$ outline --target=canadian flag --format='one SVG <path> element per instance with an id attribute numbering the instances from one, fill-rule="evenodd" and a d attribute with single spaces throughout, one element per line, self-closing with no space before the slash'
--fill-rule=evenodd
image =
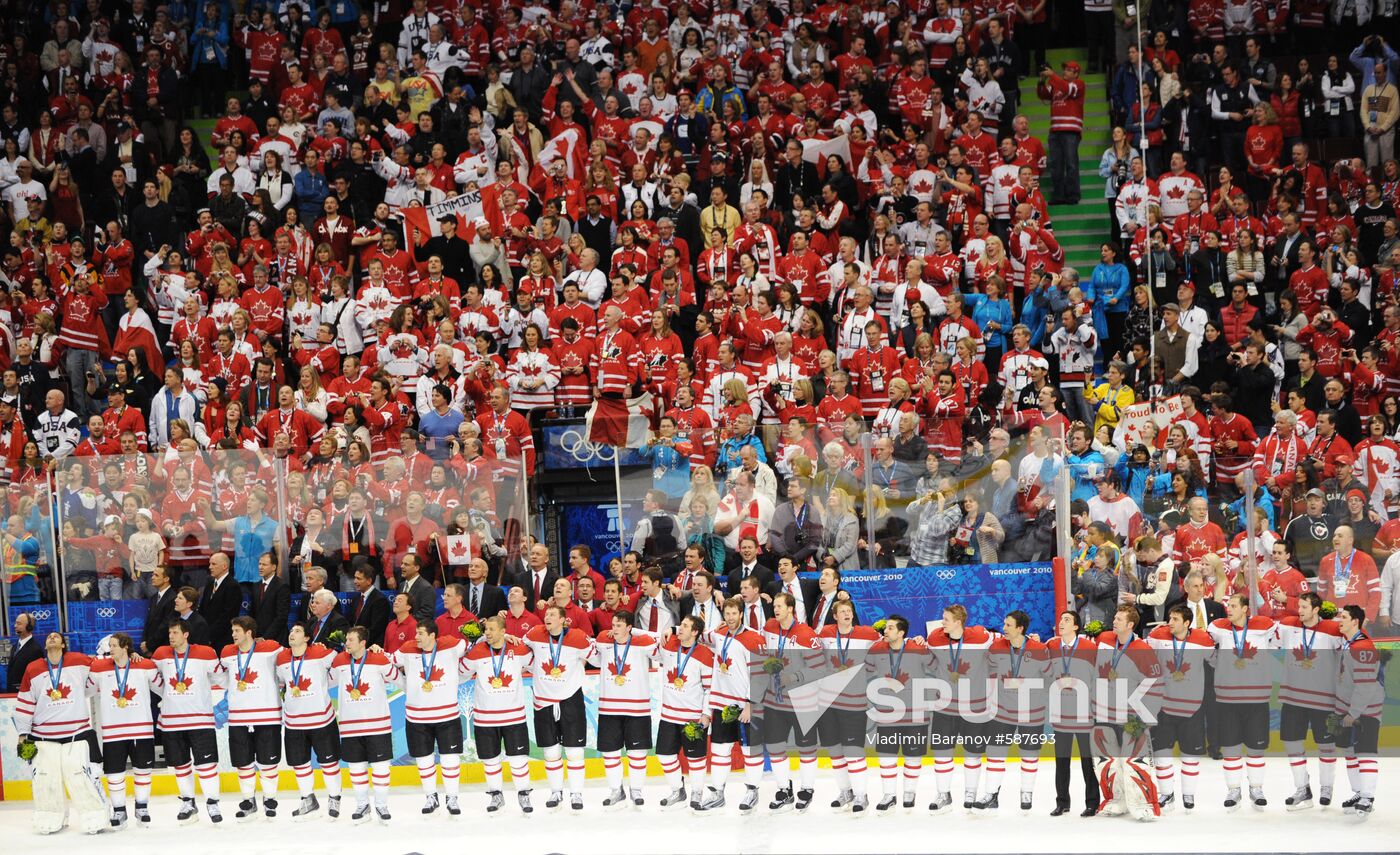
<path id="1" fill-rule="evenodd" d="M 541 174 L 531 176 L 531 184 L 543 180 L 543 176 L 553 162 L 562 159 L 566 164 L 568 178 L 573 179 L 582 179 L 586 171 L 587 159 L 587 146 L 583 144 L 579 128 L 567 128 L 555 137 L 549 140 L 541 150 L 536 161 L 536 167 Z"/>
<path id="2" fill-rule="evenodd" d="M 599 397 L 589 410 L 586 417 L 585 432 L 589 440 L 595 444 L 640 448 L 646 444 L 650 427 L 650 414 L 654 407 L 650 393 L 644 392 L 640 396 L 630 399 Z"/>
<path id="3" fill-rule="evenodd" d="M 472 542 L 473 536 L 469 534 L 445 535 L 445 544 L 442 551 L 442 557 L 448 565 L 459 566 L 467 565 L 479 552 L 477 545 Z"/>
<path id="4" fill-rule="evenodd" d="M 119 331 L 113 345 L 114 352 L 124 354 L 133 349 L 141 350 L 144 354 L 149 368 L 153 371 L 162 370 L 165 363 L 154 327 L 145 309 L 137 308 L 136 310 L 123 315 L 119 323 Z"/>
<path id="5" fill-rule="evenodd" d="M 400 212 L 404 218 L 405 233 L 419 245 L 426 243 L 430 238 L 441 235 L 440 218 L 448 215 L 456 217 L 458 233 L 464 239 L 470 241 L 475 237 L 475 220 L 483 215 L 480 190 L 469 190 L 427 207 L 418 205 L 402 208 Z"/>
<path id="6" fill-rule="evenodd" d="M 850 168 L 853 160 L 850 148 L 849 140 L 844 134 L 828 140 L 820 139 L 808 139 L 802 140 L 803 152 L 803 160 L 817 164 L 824 169 L 827 157 L 834 154 L 840 156 Z"/>

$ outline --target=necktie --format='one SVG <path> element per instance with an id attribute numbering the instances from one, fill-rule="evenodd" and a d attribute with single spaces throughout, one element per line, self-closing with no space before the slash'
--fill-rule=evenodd
<path id="1" fill-rule="evenodd" d="M 701 617 L 702 623 L 706 621 L 706 606 L 702 603 L 700 606 L 699 616 Z"/>
<path id="2" fill-rule="evenodd" d="M 354 615 L 354 621 L 358 624 L 358 620 L 363 609 L 366 604 L 367 597 L 367 593 L 363 594 L 357 605 Z"/>
<path id="3" fill-rule="evenodd" d="M 659 631 L 659 601 L 653 598 L 652 603 L 652 607 L 649 620 L 649 631 L 653 633 Z"/>
<path id="4" fill-rule="evenodd" d="M 470 593 L 469 610 L 475 616 L 478 612 L 478 587 L 472 586 Z"/>
<path id="5" fill-rule="evenodd" d="M 534 579 L 534 598 L 537 603 L 541 598 L 542 574 L 536 572 Z"/>
<path id="6" fill-rule="evenodd" d="M 1196 615 L 1195 628 L 1205 628 L 1205 617 L 1203 603 L 1197 602 L 1195 609 Z"/>
<path id="7" fill-rule="evenodd" d="M 749 624 L 752 629 L 757 629 L 759 625 L 756 603 L 749 606 Z"/>
<path id="8" fill-rule="evenodd" d="M 824 611 L 826 603 L 826 595 L 823 595 L 819 600 L 814 615 L 814 623 L 819 622 L 824 614 Z"/>

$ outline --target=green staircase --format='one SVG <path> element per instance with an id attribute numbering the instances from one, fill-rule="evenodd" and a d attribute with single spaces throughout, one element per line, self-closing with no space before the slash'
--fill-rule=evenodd
<path id="1" fill-rule="evenodd" d="M 1049 210 L 1056 237 L 1066 252 L 1066 265 L 1078 268 L 1082 276 L 1087 276 L 1090 269 L 1100 261 L 1099 245 L 1108 237 L 1108 205 L 1104 198 L 1105 180 L 1098 175 L 1099 158 L 1111 142 L 1111 123 L 1109 111 L 1107 74 L 1086 74 L 1082 76 L 1087 88 L 1084 116 L 1084 132 L 1079 148 L 1080 203 L 1076 205 L 1052 205 Z M 1028 81 L 1022 86 L 1023 100 L 1021 111 L 1030 121 L 1032 133 L 1043 141 L 1049 141 L 1050 107 L 1036 96 L 1033 81 Z M 1062 63 L 1072 59 L 1087 65 L 1087 53 L 1081 49 L 1052 49 L 1047 52 L 1047 60 L 1058 72 Z M 1042 190 L 1047 198 L 1053 198 L 1055 192 L 1048 170 L 1042 181 Z"/>

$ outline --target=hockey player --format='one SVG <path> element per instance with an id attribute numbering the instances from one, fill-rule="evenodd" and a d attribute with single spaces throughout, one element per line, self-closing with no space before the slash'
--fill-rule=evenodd
<path id="1" fill-rule="evenodd" d="M 225 646 L 220 655 L 221 664 L 227 675 L 228 735 L 230 762 L 238 771 L 241 798 L 235 816 L 238 821 L 249 821 L 256 817 L 258 810 L 255 792 L 259 777 L 262 781 L 263 809 L 269 819 L 275 818 L 277 810 L 278 769 L 282 755 L 281 700 L 276 683 L 276 662 L 282 648 L 274 640 L 256 640 L 257 622 L 250 616 L 239 616 L 231 621 L 232 644 Z"/>
<path id="2" fill-rule="evenodd" d="M 111 828 L 119 830 L 127 825 L 126 793 L 127 763 L 131 764 L 137 822 L 149 828 L 150 818 L 148 807 L 154 758 L 154 724 L 152 716 L 152 701 L 159 679 L 159 673 L 150 660 L 133 658 L 134 645 L 130 635 L 116 632 L 107 642 L 111 657 L 92 660 L 87 687 L 88 694 L 96 699 L 96 709 L 103 742 L 103 765 L 112 809 Z"/>
<path id="3" fill-rule="evenodd" d="M 1207 661 L 1214 651 L 1214 643 L 1206 629 L 1193 629 L 1191 609 L 1179 603 L 1168 610 L 1167 624 L 1153 629 L 1146 640 L 1155 651 L 1165 679 L 1161 714 L 1151 732 L 1159 811 L 1165 814 L 1173 809 L 1175 799 L 1173 749 L 1179 746 L 1182 755 L 1180 774 L 1181 804 L 1186 811 L 1194 810 L 1201 758 L 1205 753 L 1205 712 L 1203 704 Z"/>
<path id="4" fill-rule="evenodd" d="M 1343 639 L 1336 621 L 1321 619 L 1322 597 L 1310 591 L 1297 596 L 1297 617 L 1284 617 L 1278 624 L 1279 646 L 1288 653 L 1284 655 L 1284 676 L 1278 692 L 1282 706 L 1279 733 L 1290 761 L 1295 790 L 1285 801 L 1286 810 L 1297 811 L 1312 808 L 1313 798 L 1303 744 L 1310 729 L 1319 754 L 1319 802 L 1324 808 L 1331 803 L 1336 769 L 1334 738 L 1327 721 L 1335 705 L 1336 682 L 1339 669 L 1338 655 Z"/>
<path id="5" fill-rule="evenodd" d="M 415 640 L 399 648 L 394 655 L 394 662 L 405 682 L 406 735 L 409 752 L 415 759 L 425 797 L 422 815 L 431 815 L 440 805 L 436 784 L 436 765 L 441 765 L 447 813 L 455 817 L 461 814 L 458 800 L 461 756 L 463 744 L 461 719 L 458 704 L 458 681 L 464 672 L 465 641 L 459 638 L 439 639 L 435 623 L 425 622 L 417 627 Z M 439 762 L 434 762 L 435 748 Z"/>
<path id="6" fill-rule="evenodd" d="M 314 793 L 314 771 L 311 764 L 313 747 L 322 772 L 327 794 L 327 815 L 332 821 L 339 817 L 342 786 L 340 767 L 340 737 L 328 692 L 333 684 L 331 670 L 336 652 L 320 644 L 308 644 L 309 630 L 305 624 L 298 623 L 289 628 L 288 648 L 278 653 L 275 678 L 282 691 L 282 714 L 286 760 L 294 771 L 301 802 L 292 815 L 296 821 L 310 820 L 321 808 Z"/>
<path id="7" fill-rule="evenodd" d="M 391 818 L 388 803 L 392 750 L 392 729 L 388 698 L 390 691 L 400 683 L 399 671 L 387 655 L 380 651 L 368 649 L 368 632 L 364 626 L 354 626 L 346 631 L 345 648 L 332 662 L 331 678 L 338 691 L 338 726 L 340 738 L 340 756 L 348 765 L 356 806 L 351 818 L 352 824 L 357 825 L 370 821 L 370 783 L 372 775 L 375 815 L 380 823 L 388 823 Z"/>
<path id="8" fill-rule="evenodd" d="M 785 592 L 773 596 L 774 618 L 767 621 L 763 630 L 765 663 L 776 660 L 763 697 L 763 714 L 759 727 L 780 788 L 769 806 L 770 811 L 778 812 L 794 807 L 799 811 L 806 811 L 813 799 L 817 764 L 817 734 L 802 727 L 796 715 L 789 690 L 815 672 L 821 663 L 820 643 L 811 628 L 796 619 L 794 596 Z M 789 736 L 797 744 L 800 757 L 800 787 L 794 796 L 788 752 Z"/>
<path id="9" fill-rule="evenodd" d="M 526 723 L 523 672 L 534 660 L 530 650 L 524 643 L 507 641 L 504 618 L 494 615 L 483 620 L 483 640 L 475 644 L 468 653 L 465 662 L 468 672 L 476 682 L 472 715 L 473 731 L 477 752 L 484 766 L 488 798 L 487 813 L 495 813 L 503 807 L 501 754 L 503 750 L 508 760 L 520 807 L 524 815 L 532 813 L 529 761 L 529 737 Z"/>
<path id="10" fill-rule="evenodd" d="M 823 673 L 835 673 L 853 668 L 858 671 L 839 693 L 824 695 L 819 699 L 825 709 L 818 723 L 819 744 L 828 751 L 837 785 L 838 796 L 830 805 L 835 810 L 849 809 L 859 815 L 868 809 L 866 778 L 866 688 L 865 657 L 870 648 L 880 640 L 880 635 L 869 627 L 855 625 L 854 606 L 848 599 L 841 599 L 831 608 L 836 622 L 825 626 L 818 637 L 827 654 Z"/>
<path id="11" fill-rule="evenodd" d="M 16 700 L 14 722 L 20 741 L 33 740 L 38 751 L 33 760 L 33 829 L 39 835 L 60 832 L 67 823 L 68 807 L 63 794 L 66 788 L 78 812 L 80 826 L 86 834 L 97 834 L 109 828 L 108 805 L 90 765 L 97 746 L 85 700 L 91 662 L 87 655 L 67 652 L 62 634 L 52 631 L 45 640 L 45 655 L 29 664 L 24 673 Z"/>
<path id="12" fill-rule="evenodd" d="M 882 640 L 871 646 L 865 665 L 867 682 L 892 681 L 883 694 L 897 696 L 904 712 L 894 721 L 893 712 L 873 707 L 871 712 L 877 723 L 876 751 L 882 779 L 882 796 L 875 809 L 884 815 L 900 803 L 897 793 L 899 757 L 903 754 L 904 778 L 902 806 L 907 810 L 914 808 L 919 774 L 928 745 L 929 735 L 927 726 L 918 722 L 913 709 L 911 680 L 931 675 L 932 661 L 928 648 L 924 644 L 907 638 L 909 625 L 906 618 L 897 614 L 886 618 Z"/>
<path id="13" fill-rule="evenodd" d="M 591 661 L 600 671 L 597 749 L 603 758 L 609 794 L 604 800 L 603 807 L 616 808 L 624 806 L 627 800 L 622 781 L 622 750 L 626 748 L 630 777 L 632 802 L 639 807 L 644 804 L 642 787 L 646 778 L 647 756 L 652 747 L 651 722 L 650 662 L 657 648 L 657 640 L 650 635 L 634 631 L 634 613 L 623 610 L 613 614 L 610 628 L 598 637 Z"/>
<path id="14" fill-rule="evenodd" d="M 715 663 L 710 695 L 710 708 L 700 719 L 710 727 L 711 794 L 702 804 L 702 811 L 718 810 L 725 806 L 724 789 L 732 766 L 733 746 L 737 741 L 743 744 L 746 793 L 740 804 L 741 813 L 751 813 L 757 804 L 762 771 L 761 746 L 752 729 L 753 709 L 751 690 L 753 675 L 761 666 L 763 638 L 760 633 L 744 628 L 744 603 L 735 596 L 723 604 L 724 624 L 710 633 L 707 642 L 715 653 Z M 732 707 L 733 714 L 725 715 Z"/>
<path id="15" fill-rule="evenodd" d="M 1228 811 L 1236 810 L 1241 800 L 1240 786 L 1242 754 L 1247 771 L 1251 802 L 1258 810 L 1268 805 L 1263 790 L 1264 764 L 1262 753 L 1267 747 L 1270 735 L 1268 703 L 1273 689 L 1269 655 L 1260 653 L 1277 647 L 1277 626 L 1271 618 L 1251 615 L 1247 595 L 1235 594 L 1226 603 L 1227 618 L 1214 620 L 1207 628 L 1217 648 L 1213 656 L 1215 697 L 1220 719 L 1219 731 L 1227 793 L 1224 805 Z"/>
<path id="16" fill-rule="evenodd" d="M 656 738 L 656 754 L 671 792 L 659 803 L 664 810 L 684 807 L 687 799 L 687 780 L 690 785 L 690 807 L 698 812 L 702 807 L 706 750 L 705 739 L 687 739 L 684 733 L 685 725 L 698 721 L 708 707 L 714 661 L 713 651 L 701 643 L 705 625 L 697 615 L 686 615 L 654 654 L 663 677 L 661 695 L 661 717 Z M 678 753 L 683 750 L 688 761 L 689 774 L 683 777 Z"/>
<path id="17" fill-rule="evenodd" d="M 944 610 L 941 627 L 928 638 L 933 676 L 947 680 L 950 690 L 946 712 L 932 712 L 930 734 L 935 762 L 937 796 L 929 806 L 930 812 L 942 811 L 952 806 L 951 789 L 954 750 L 960 742 L 964 748 L 964 809 L 972 810 L 977 799 L 985 745 L 982 739 L 985 728 L 978 722 L 986 716 L 989 669 L 989 651 L 994 637 L 982 626 L 966 626 L 967 613 L 964 606 L 955 603 Z"/>
<path id="18" fill-rule="evenodd" d="M 1365 616 L 1363 608 L 1354 604 L 1341 607 L 1336 621 L 1343 637 L 1340 673 L 1337 686 L 1335 714 L 1341 716 L 1342 730 L 1337 740 L 1337 747 L 1345 752 L 1348 776 L 1355 795 L 1343 803 L 1343 812 L 1364 820 L 1372 813 L 1379 769 L 1377 758 L 1380 716 L 1384 702 L 1384 687 L 1379 681 L 1380 654 L 1364 630 Z"/>
<path id="19" fill-rule="evenodd" d="M 585 666 L 593 654 L 594 642 L 583 630 L 570 628 L 566 624 L 566 609 L 556 605 L 546 607 L 543 625 L 532 628 L 523 639 L 534 655 L 535 663 L 533 685 L 536 744 L 543 750 L 550 793 L 545 807 L 557 809 L 563 801 L 564 765 L 567 758 L 571 809 L 582 810 L 585 769 L 586 720 L 582 689 Z"/>
<path id="20" fill-rule="evenodd" d="M 194 793 L 194 776 L 198 776 L 206 801 L 206 810 L 211 821 L 218 824 L 223 820 L 220 808 L 218 760 L 213 709 L 213 693 L 222 689 L 225 675 L 216 653 L 211 647 L 189 644 L 189 628 L 185 621 L 177 618 L 170 622 L 168 633 L 169 644 L 158 648 L 151 658 L 161 674 L 161 693 L 163 697 L 157 727 L 161 731 L 166 763 L 174 769 L 181 805 L 176 820 L 183 825 L 197 823 L 198 815 Z"/>
<path id="21" fill-rule="evenodd" d="M 1129 815 L 1140 821 L 1155 819 L 1160 813 L 1151 767 L 1143 760 L 1148 752 L 1147 734 L 1129 735 L 1127 726 L 1133 714 L 1128 699 L 1138 696 L 1148 712 L 1155 716 L 1162 703 L 1161 668 L 1150 645 L 1135 635 L 1134 628 L 1140 621 L 1140 614 L 1133 605 L 1120 604 L 1115 611 L 1111 630 L 1103 632 L 1097 640 L 1098 677 L 1094 694 L 1095 725 L 1092 738 L 1096 755 L 1106 758 L 1100 770 L 1101 804 L 1099 814 L 1105 816 Z"/>
<path id="22" fill-rule="evenodd" d="M 1020 805 L 1022 811 L 1030 811 L 1045 723 L 1047 696 L 1043 685 L 1050 673 L 1049 660 L 1044 643 L 1026 636 L 1031 617 L 1023 611 L 1016 610 L 1005 616 L 1002 636 L 994 640 L 989 651 L 989 670 L 997 685 L 998 697 L 996 712 L 988 727 L 992 739 L 988 746 L 986 766 L 986 797 L 973 804 L 976 810 L 995 810 L 999 808 L 999 792 L 1011 746 L 1017 746 L 1021 764 Z"/>

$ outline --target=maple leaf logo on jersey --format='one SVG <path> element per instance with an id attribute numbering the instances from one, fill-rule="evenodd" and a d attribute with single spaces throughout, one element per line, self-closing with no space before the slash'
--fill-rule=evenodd
<path id="1" fill-rule="evenodd" d="M 345 689 L 346 694 L 353 700 L 358 700 L 369 693 L 370 688 L 367 682 L 362 681 L 357 684 L 346 684 Z"/>
<path id="2" fill-rule="evenodd" d="M 852 660 L 843 661 L 841 655 L 835 655 L 831 657 L 831 667 L 837 670 L 842 670 L 853 667 L 857 664 Z"/>
<path id="3" fill-rule="evenodd" d="M 302 677 L 289 685 L 290 692 L 294 697 L 298 697 L 304 693 L 308 693 L 311 686 L 311 680 L 307 677 Z"/>
<path id="4" fill-rule="evenodd" d="M 614 676 L 625 676 L 630 673 L 631 669 L 630 663 L 624 664 L 621 669 L 621 671 L 618 670 L 616 663 L 609 663 L 608 668 L 609 672 Z"/>
<path id="5" fill-rule="evenodd" d="M 1166 196 L 1172 199 L 1181 199 L 1185 197 L 1186 193 L 1184 188 L 1179 185 L 1174 185 L 1167 191 Z"/>
<path id="6" fill-rule="evenodd" d="M 561 663 L 551 661 L 545 663 L 544 669 L 544 673 L 549 676 L 555 678 L 559 678 L 563 676 L 568 667 Z"/>
<path id="7" fill-rule="evenodd" d="M 1116 671 L 1109 663 L 1105 663 L 1099 666 L 1098 671 L 1099 677 L 1105 679 L 1112 679 L 1116 677 Z"/>
<path id="8" fill-rule="evenodd" d="M 676 689 L 683 689 L 688 679 L 674 668 L 667 672 L 666 681 Z"/>
<path id="9" fill-rule="evenodd" d="M 441 681 L 444 676 L 444 670 L 440 667 L 435 667 L 425 676 L 425 682 L 430 683 L 435 683 Z"/>
<path id="10" fill-rule="evenodd" d="M 1306 661 L 1310 662 L 1315 660 L 1317 655 L 1315 652 L 1305 650 L 1300 647 L 1292 649 L 1292 654 L 1295 660 L 1301 662 Z"/>
<path id="11" fill-rule="evenodd" d="M 1258 648 L 1250 644 L 1246 643 L 1242 653 L 1237 653 L 1237 658 L 1245 660 L 1251 660 L 1255 658 L 1258 652 Z"/>
<path id="12" fill-rule="evenodd" d="M 67 699 L 71 693 L 71 687 L 63 683 L 58 683 L 49 691 L 48 695 L 51 700 L 56 700 Z"/>
<path id="13" fill-rule="evenodd" d="M 926 179 L 920 179 L 912 188 L 915 194 L 931 194 L 934 188 L 933 184 Z"/>
<path id="14" fill-rule="evenodd" d="M 999 182 L 1003 187 L 1014 187 L 1017 183 L 1016 178 L 1008 174 L 1004 174 L 1001 178 Z"/>
<path id="15" fill-rule="evenodd" d="M 960 677 L 965 676 L 968 674 L 970 667 L 970 662 L 966 661 L 961 661 L 955 666 L 950 662 L 947 670 L 948 670 L 950 674 L 955 674 Z"/>
<path id="16" fill-rule="evenodd" d="M 133 687 L 128 687 L 123 691 L 119 691 L 115 688 L 111 693 L 112 697 L 120 701 L 133 701 L 136 697 L 136 689 Z"/>
<path id="17" fill-rule="evenodd" d="M 1191 670 L 1191 664 L 1188 662 L 1183 662 L 1178 669 L 1173 662 L 1167 665 L 1169 673 L 1178 673 L 1184 675 Z"/>
<path id="18" fill-rule="evenodd" d="M 732 664 L 732 659 L 728 657 L 717 658 L 716 663 L 720 671 L 724 673 L 728 673 Z"/>
<path id="19" fill-rule="evenodd" d="M 192 689 L 193 683 L 193 677 L 186 676 L 182 679 L 177 679 L 172 682 L 172 689 L 178 694 L 186 694 Z"/>

